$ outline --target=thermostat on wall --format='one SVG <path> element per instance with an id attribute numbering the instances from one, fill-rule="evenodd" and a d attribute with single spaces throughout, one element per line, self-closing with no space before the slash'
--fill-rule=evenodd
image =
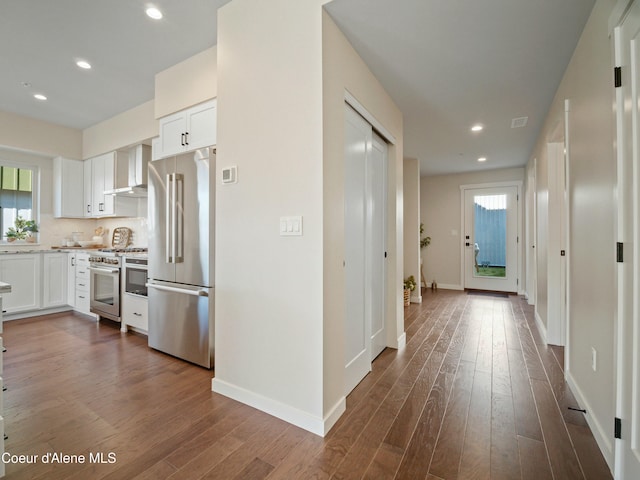
<path id="1" fill-rule="evenodd" d="M 224 184 L 228 184 L 237 183 L 237 168 L 236 166 L 232 166 L 230 167 L 226 167 L 222 169 L 222 183 Z"/>

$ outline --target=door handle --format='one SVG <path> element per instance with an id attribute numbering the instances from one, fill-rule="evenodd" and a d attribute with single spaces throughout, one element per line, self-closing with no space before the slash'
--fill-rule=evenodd
<path id="1" fill-rule="evenodd" d="M 189 132 L 185 132 L 185 145 L 189 146 L 187 145 L 189 145 L 188 138 Z"/>
<path id="2" fill-rule="evenodd" d="M 171 187 L 173 180 L 173 174 L 166 174 L 166 184 L 165 207 L 165 245 L 166 253 L 165 257 L 166 263 L 172 263 L 171 248 L 171 242 L 172 238 L 171 233 L 171 214 L 170 214 L 172 205 L 171 202 L 171 197 L 172 191 Z"/>
<path id="3" fill-rule="evenodd" d="M 181 145 L 184 146 L 185 146 L 185 135 L 183 132 L 181 135 Z"/>
<path id="4" fill-rule="evenodd" d="M 198 289 L 194 290 L 172 287 L 161 285 L 152 284 L 146 283 L 147 288 L 149 288 L 164 291 L 189 295 L 196 296 L 208 297 L 209 296 L 207 291 L 203 289 Z"/>

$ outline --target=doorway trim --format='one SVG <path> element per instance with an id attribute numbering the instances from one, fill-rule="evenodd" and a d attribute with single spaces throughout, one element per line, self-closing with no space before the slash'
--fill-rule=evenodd
<path id="1" fill-rule="evenodd" d="M 519 239 L 523 239 L 522 230 L 522 203 L 520 200 L 522 197 L 522 187 L 523 183 L 520 179 L 511 181 L 495 182 L 489 183 L 460 185 L 460 232 L 465 232 L 465 194 L 466 190 L 489 188 L 517 187 L 517 206 L 516 210 L 517 216 L 517 234 L 518 240 L 516 252 L 517 254 L 517 276 L 518 280 L 517 287 L 517 294 L 522 296 L 523 292 L 522 272 L 522 256 L 523 258 L 522 246 L 525 242 Z M 460 247 L 460 283 L 463 291 L 465 288 L 465 245 L 464 238 L 461 236 Z"/>

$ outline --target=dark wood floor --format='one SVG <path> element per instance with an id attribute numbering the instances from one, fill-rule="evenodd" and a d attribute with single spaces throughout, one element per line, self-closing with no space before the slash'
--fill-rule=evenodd
<path id="1" fill-rule="evenodd" d="M 347 411 L 325 439 L 210 391 L 210 372 L 148 349 L 145 336 L 120 333 L 117 325 L 106 322 L 97 325 L 84 317 L 64 314 L 5 323 L 4 341 L 8 349 L 4 357 L 6 450 L 13 454 L 40 455 L 36 464 L 7 464 L 8 479 L 309 479 L 533 479 L 608 479 L 611 475 L 581 414 L 566 409 L 576 405 L 563 380 L 561 349 L 545 347 L 531 330 L 533 310 L 521 299 L 471 295 L 442 291 L 425 293 L 425 303 L 406 308 L 407 347 L 401 352 L 387 349 L 374 361 L 373 370 L 347 398 Z M 47 452 L 76 455 L 100 452 L 108 463 L 110 451 L 115 454 L 115 463 L 51 464 L 40 461 Z"/>

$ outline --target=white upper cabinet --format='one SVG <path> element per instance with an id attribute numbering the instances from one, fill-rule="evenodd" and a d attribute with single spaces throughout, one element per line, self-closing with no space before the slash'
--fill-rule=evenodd
<path id="1" fill-rule="evenodd" d="M 214 99 L 165 117 L 159 120 L 159 138 L 157 151 L 153 154 L 154 159 L 162 158 L 205 147 L 215 145 L 217 141 L 216 131 L 217 127 L 217 103 Z"/>
<path id="2" fill-rule="evenodd" d="M 60 157 L 56 157 L 53 162 L 53 171 L 54 217 L 58 218 L 73 217 L 77 218 L 84 216 L 83 205 L 84 202 L 83 197 L 84 192 L 83 188 L 84 182 L 83 176 L 84 168 L 84 162 Z"/>
<path id="3" fill-rule="evenodd" d="M 128 173 L 128 156 L 122 152 L 110 152 L 84 161 L 84 217 L 124 216 L 138 216 L 138 206 L 137 199 L 131 198 L 116 197 L 112 195 L 105 195 L 105 191 L 114 189 L 115 183 L 122 184 L 127 182 L 117 177 L 126 177 Z"/>

